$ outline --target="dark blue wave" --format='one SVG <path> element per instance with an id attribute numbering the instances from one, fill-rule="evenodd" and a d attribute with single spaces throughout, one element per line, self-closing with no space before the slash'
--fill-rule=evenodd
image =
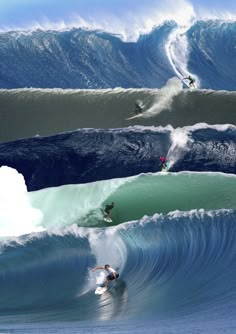
<path id="1" fill-rule="evenodd" d="M 234 240 L 235 230 L 235 211 L 194 211 L 156 216 L 139 222 L 122 225 L 111 232 L 107 229 L 91 229 L 84 230 L 72 228 L 66 231 L 61 230 L 50 236 L 45 233 L 33 238 L 28 237 L 20 238 L 18 243 L 12 242 L 6 245 L 2 240 L 0 287 L 1 297 L 0 316 L 2 320 L 5 316 L 19 317 L 29 312 L 28 318 L 40 320 L 49 320 L 124 319 L 160 319 L 172 316 L 179 317 L 201 313 L 210 318 L 224 315 L 224 319 L 233 318 L 236 301 L 236 273 L 235 260 L 236 248 Z M 94 294 L 95 284 L 94 279 L 95 273 L 91 273 L 88 267 L 96 264 L 103 265 L 108 262 L 120 271 L 120 279 L 117 285 L 101 298 Z"/>
<path id="2" fill-rule="evenodd" d="M 29 191 L 66 184 L 85 183 L 93 181 L 124 177 L 143 173 L 160 171 L 160 163 L 159 156 L 165 155 L 170 162 L 170 171 L 181 171 L 185 170 L 198 171 L 206 171 L 230 173 L 236 173 L 236 131 L 234 126 L 206 127 L 198 126 L 173 130 L 169 128 L 158 128 L 154 129 L 137 127 L 125 129 L 102 130 L 86 129 L 49 137 L 39 137 L 0 144 L 0 165 L 6 165 L 14 168 L 24 176 Z"/>
<path id="3" fill-rule="evenodd" d="M 85 281 L 88 266 L 93 266 L 95 263 L 95 255 L 91 253 L 90 245 L 86 238 L 77 238 L 70 234 L 61 236 L 49 235 L 41 233 L 34 237 L 25 236 L 21 237 L 20 242 L 14 241 L 1 241 L 2 260 L 0 266 L 1 270 L 0 277 L 1 282 L 0 287 L 3 302 L 0 307 L 0 316 L 9 313 L 9 311 L 22 313 L 26 310 L 31 308 L 48 310 L 48 306 L 53 307 L 62 304 L 66 307 L 66 305 L 76 299 L 76 295 L 81 294 Z"/>
<path id="4" fill-rule="evenodd" d="M 176 73 L 166 53 L 166 43 L 171 33 L 176 27 L 175 22 L 167 22 L 146 35 L 140 36 L 137 42 L 124 42 L 118 37 L 105 32 L 76 29 L 60 32 L 54 31 L 14 32 L 0 33 L 0 87 L 5 88 L 36 87 L 45 88 L 70 88 L 145 87 L 162 87 L 169 78 L 173 77 Z M 186 33 L 188 45 L 184 51 L 189 52 L 189 58 L 185 66 L 189 67 L 189 71 L 196 74 L 200 79 L 202 88 L 207 88 L 235 90 L 236 86 L 235 64 L 236 54 L 233 41 L 235 34 L 236 24 L 227 22 L 223 23 L 219 21 L 200 21 L 193 25 Z M 178 59 L 180 63 L 185 60 Z"/>
<path id="5" fill-rule="evenodd" d="M 204 87 L 210 87 L 213 89 L 219 89 L 234 90 L 236 86 L 236 52 L 234 43 L 232 42 L 235 38 L 236 32 L 236 22 L 232 22 L 228 23 L 220 21 L 200 21 L 191 27 L 187 33 L 189 44 L 189 49 L 190 53 L 189 58 L 189 71 L 195 73 L 201 78 L 201 85 Z"/>
<path id="6" fill-rule="evenodd" d="M 152 33 L 143 37 L 136 43 L 126 43 L 116 36 L 104 32 L 75 29 L 63 32 L 49 31 L 36 31 L 28 34 L 12 32 L 0 34 L 0 60 L 1 64 L 0 71 L 0 87 L 7 88 L 32 87 L 51 88 L 57 87 L 64 88 L 104 88 L 121 86 L 126 87 L 150 87 L 163 86 L 167 78 L 173 76 L 173 72 L 164 53 L 164 42 L 173 27 L 169 25 L 163 25 Z"/>

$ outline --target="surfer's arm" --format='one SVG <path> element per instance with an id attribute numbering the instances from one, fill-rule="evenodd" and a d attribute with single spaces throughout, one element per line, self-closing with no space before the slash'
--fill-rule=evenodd
<path id="1" fill-rule="evenodd" d="M 99 266 L 94 268 L 90 270 L 95 271 L 98 269 L 104 269 L 104 267 L 103 266 Z"/>

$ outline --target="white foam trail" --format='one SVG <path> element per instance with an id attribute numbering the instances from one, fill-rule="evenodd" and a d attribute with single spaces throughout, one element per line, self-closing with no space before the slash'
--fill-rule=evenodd
<path id="1" fill-rule="evenodd" d="M 0 169 L 0 237 L 13 236 L 18 236 L 30 233 L 34 231 L 42 231 L 40 224 L 42 219 L 42 215 L 41 211 L 32 207 L 29 200 L 27 189 L 25 184 L 24 177 L 20 174 L 14 169 L 3 165 Z"/>
<path id="2" fill-rule="evenodd" d="M 165 46 L 166 54 L 171 65 L 174 71 L 178 77 L 182 80 L 190 74 L 191 76 L 195 78 L 195 86 L 200 88 L 200 80 L 196 74 L 192 73 L 188 70 L 189 50 L 187 37 L 186 33 L 190 26 L 177 26 L 169 36 Z M 183 82 L 188 86 L 186 81 Z"/>
<path id="3" fill-rule="evenodd" d="M 164 110 L 171 110 L 172 103 L 175 96 L 179 94 L 182 89 L 182 84 L 180 80 L 176 77 L 169 79 L 164 87 L 156 91 L 156 96 L 154 102 L 154 104 L 147 110 L 138 116 L 141 118 L 147 118 L 152 117 L 160 113 Z"/>
<path id="4" fill-rule="evenodd" d="M 119 272 L 120 275 L 126 262 L 127 255 L 127 251 L 124 243 L 117 232 L 118 230 L 117 226 L 104 229 L 97 229 L 89 230 L 87 235 L 90 245 L 92 251 L 96 258 L 96 266 L 105 266 L 106 263 Z M 106 278 L 106 274 L 104 270 L 98 270 L 94 272 L 91 271 L 91 268 L 88 268 L 88 277 L 89 275 L 88 284 L 84 288 L 82 294 L 94 289 L 96 285 L 103 284 Z"/>
<path id="5" fill-rule="evenodd" d="M 188 142 L 192 141 L 190 137 L 189 138 L 189 133 L 188 129 L 184 128 L 177 128 L 171 132 L 171 138 L 172 144 L 169 150 L 167 155 L 167 159 L 169 163 L 169 167 L 171 167 L 177 160 L 181 159 L 181 155 L 182 157 L 188 149 L 188 145 L 187 147 Z"/>

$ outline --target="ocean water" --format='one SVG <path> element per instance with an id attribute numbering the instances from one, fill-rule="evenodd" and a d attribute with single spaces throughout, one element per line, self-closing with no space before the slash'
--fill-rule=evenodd
<path id="1" fill-rule="evenodd" d="M 231 42 L 235 35 L 235 22 L 200 21 L 185 30 L 173 22 L 167 22 L 133 42 L 125 42 L 117 36 L 105 32 L 76 29 L 61 31 L 1 32 L 0 37 L 0 297 L 0 333 L 194 333 L 235 333 L 236 279 L 236 100 L 235 46 Z M 92 272 L 91 268 L 108 263 L 121 274 L 117 284 L 112 284 L 107 292 L 100 297 L 94 294 L 98 282 L 104 280 L 104 272 Z M 181 79 L 190 71 L 196 78 L 197 89 L 189 90 Z M 105 205 L 113 201 L 116 205 L 112 211 L 112 223 L 106 223 L 103 219 Z M 161 172 L 159 156 L 166 156 L 169 163 L 168 173 Z M 134 105 L 137 101 L 142 108 L 142 113 L 135 118 Z M 180 57 L 180 47 L 186 46 L 186 52 Z M 226 45 L 225 51 L 218 45 Z"/>

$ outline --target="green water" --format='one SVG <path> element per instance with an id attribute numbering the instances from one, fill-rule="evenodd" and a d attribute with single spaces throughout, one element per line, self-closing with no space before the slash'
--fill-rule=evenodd
<path id="1" fill-rule="evenodd" d="M 129 221 L 135 219 L 139 219 L 145 215 L 152 215 L 156 213 L 167 213 L 175 210 L 186 211 L 193 209 L 203 209 L 207 210 L 216 209 L 236 209 L 236 177 L 225 176 L 222 174 L 206 173 L 178 173 L 180 174 L 154 175 L 149 175 L 141 176 L 133 182 L 123 185 L 113 194 L 108 198 L 107 202 L 114 201 L 117 207 L 113 211 L 113 218 L 114 222 Z"/>
<path id="2" fill-rule="evenodd" d="M 236 176 L 217 173 L 173 173 L 165 174 L 161 173 L 151 174 L 145 174 L 134 177 L 101 181 L 80 185 L 72 185 L 45 189 L 30 193 L 30 197 L 32 206 L 40 209 L 43 214 L 42 226 L 46 227 L 63 226 L 68 226 L 75 223 L 81 226 L 107 226 L 120 224 L 128 221 L 140 219 L 146 215 L 150 216 L 156 213 L 161 213 L 166 214 L 174 210 L 187 211 L 194 209 L 203 209 L 207 210 L 222 209 L 236 209 Z M 112 224 L 104 222 L 102 209 L 113 201 L 116 205 L 112 211 Z"/>

